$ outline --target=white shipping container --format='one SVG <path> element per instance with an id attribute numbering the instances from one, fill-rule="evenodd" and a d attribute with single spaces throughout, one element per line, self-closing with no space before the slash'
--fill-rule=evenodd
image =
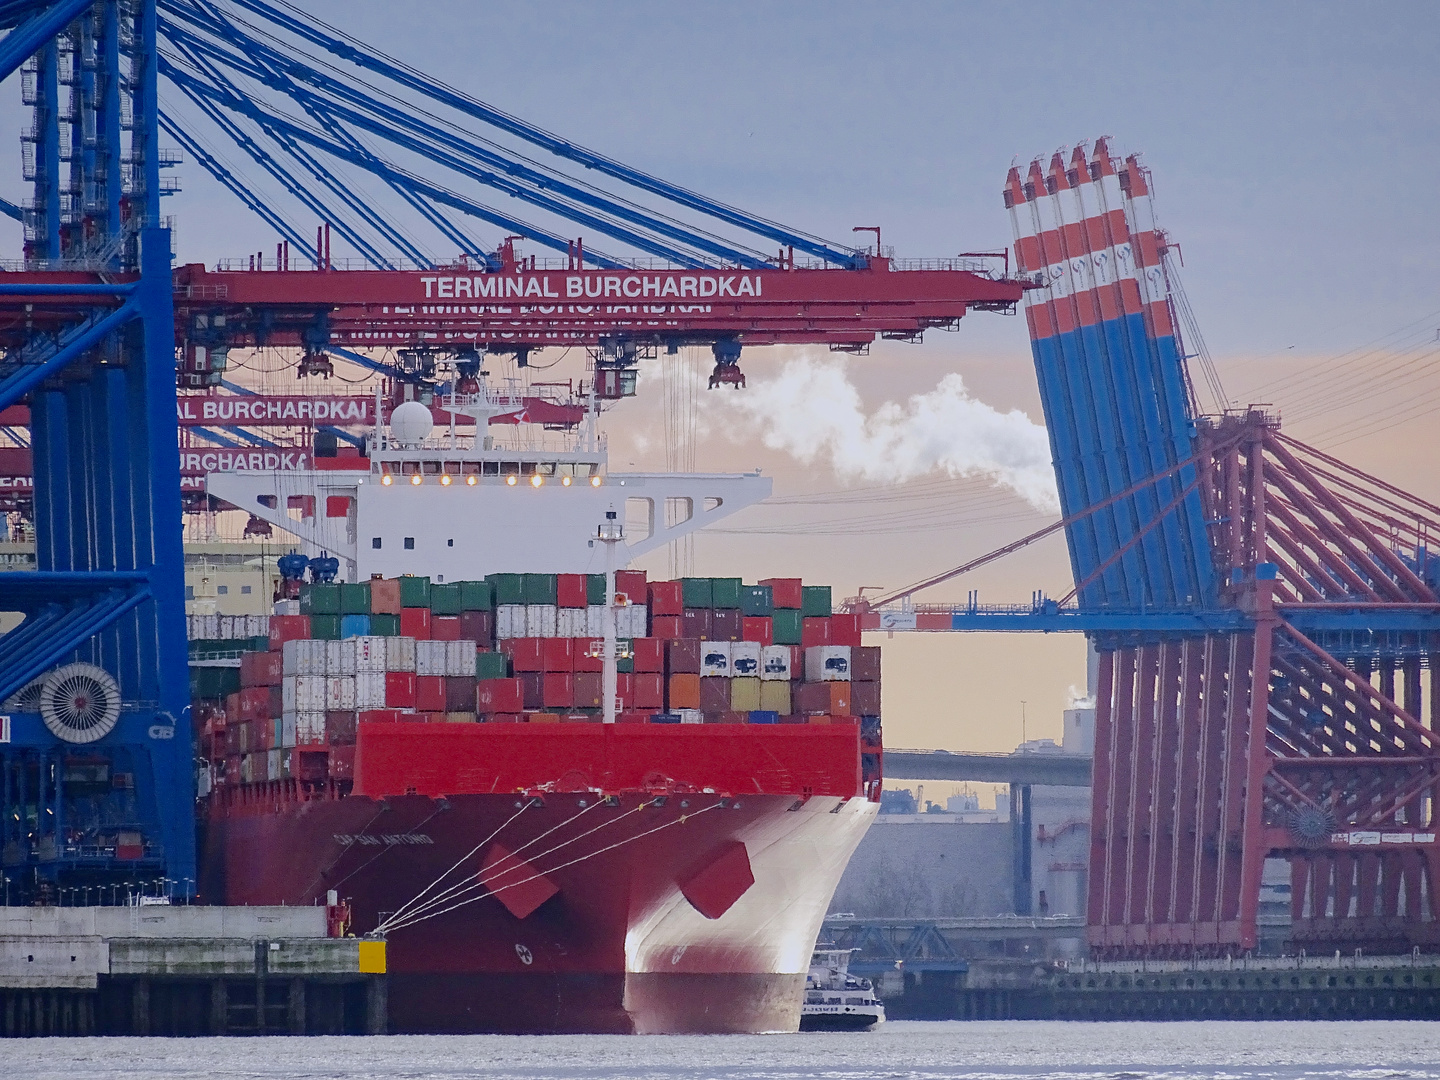
<path id="1" fill-rule="evenodd" d="M 589 605 L 586 610 L 586 630 L 584 636 L 597 637 L 603 637 L 605 632 L 605 605 Z"/>
<path id="2" fill-rule="evenodd" d="M 386 670 L 396 672 L 412 672 L 416 670 L 416 639 L 407 637 L 393 637 L 388 640 L 386 651 Z"/>
<path id="3" fill-rule="evenodd" d="M 789 681 L 791 677 L 791 648 L 786 645 L 770 645 L 762 647 L 760 676 L 763 681 Z"/>
<path id="4" fill-rule="evenodd" d="M 282 709 L 294 711 L 297 707 L 298 694 L 297 690 L 298 676 L 292 675 L 284 675 L 281 682 L 282 692 Z"/>
<path id="5" fill-rule="evenodd" d="M 851 646 L 843 645 L 812 646 L 805 650 L 805 682 L 850 681 Z"/>
<path id="6" fill-rule="evenodd" d="M 444 675 L 446 671 L 447 641 L 417 640 L 415 644 L 415 670 L 417 675 L 428 676 Z"/>
<path id="7" fill-rule="evenodd" d="M 326 674 L 326 648 L 327 642 L 308 639 L 295 639 L 282 643 L 282 676 L 317 676 Z"/>
<path id="8" fill-rule="evenodd" d="M 199 637 L 204 640 L 219 640 L 219 615 L 201 615 L 200 620 L 200 632 Z"/>
<path id="9" fill-rule="evenodd" d="M 474 676 L 476 672 L 477 643 L 473 640 L 462 639 L 457 641 L 446 642 L 446 658 L 445 675 L 455 677 Z"/>
<path id="10" fill-rule="evenodd" d="M 757 642 L 739 641 L 730 643 L 730 663 L 732 674 L 737 677 L 759 677 L 761 666 L 761 645 Z"/>
<path id="11" fill-rule="evenodd" d="M 298 599 L 286 599 L 273 602 L 272 615 L 282 616 L 295 615 L 301 614 Z"/>
<path id="12" fill-rule="evenodd" d="M 525 605 L 497 605 L 496 610 L 496 633 L 497 639 L 504 639 L 527 636 L 525 630 Z"/>
<path id="13" fill-rule="evenodd" d="M 681 724 L 700 724 L 704 722 L 704 717 L 702 711 L 695 709 L 680 709 L 672 711 L 679 713 Z"/>
<path id="14" fill-rule="evenodd" d="M 295 704 L 289 707 L 297 710 L 323 711 L 326 707 L 326 677 L 302 675 L 295 678 Z"/>
<path id="15" fill-rule="evenodd" d="M 355 676 L 326 676 L 326 698 L 325 709 L 329 711 L 353 711 L 355 707 Z"/>
<path id="16" fill-rule="evenodd" d="M 381 636 L 358 636 L 350 640 L 355 646 L 355 670 L 357 674 L 361 672 L 382 672 L 386 670 L 387 642 L 391 639 Z"/>
<path id="17" fill-rule="evenodd" d="M 268 636 L 268 617 L 261 615 L 249 615 L 245 617 L 245 626 L 244 637 Z"/>
<path id="18" fill-rule="evenodd" d="M 296 713 L 295 746 L 322 746 L 326 743 L 325 720 L 325 712 L 302 711 Z"/>
<path id="19" fill-rule="evenodd" d="M 385 671 L 359 671 L 355 677 L 355 711 L 385 709 Z"/>
<path id="20" fill-rule="evenodd" d="M 723 677 L 732 675 L 730 659 L 732 642 L 701 641 L 700 655 L 702 676 L 718 676 Z"/>
<path id="21" fill-rule="evenodd" d="M 356 647 L 354 637 L 346 640 L 325 642 L 325 675 L 330 676 L 354 676 L 356 669 Z"/>
<path id="22" fill-rule="evenodd" d="M 197 630 L 199 617 L 192 614 L 186 615 L 187 639 L 194 640 L 198 638 Z"/>
<path id="23" fill-rule="evenodd" d="M 587 609 L 583 608 L 558 608 L 557 613 L 557 637 L 583 637 L 588 634 Z"/>
<path id="24" fill-rule="evenodd" d="M 234 620 L 234 616 L 220 615 L 217 618 L 217 639 L 224 640 L 229 640 L 233 638 Z"/>
<path id="25" fill-rule="evenodd" d="M 557 637 L 557 614 L 558 608 L 554 605 L 526 605 L 526 637 Z"/>
<path id="26" fill-rule="evenodd" d="M 633 604 L 620 610 L 617 622 L 622 628 L 616 636 L 632 638 L 648 636 L 648 609 L 645 605 Z"/>
<path id="27" fill-rule="evenodd" d="M 278 748 L 267 750 L 267 778 L 273 781 L 281 778 L 281 750 Z"/>
<path id="28" fill-rule="evenodd" d="M 277 744 L 281 747 L 293 747 L 295 744 L 298 712 L 294 711 L 282 712 L 275 734 Z"/>

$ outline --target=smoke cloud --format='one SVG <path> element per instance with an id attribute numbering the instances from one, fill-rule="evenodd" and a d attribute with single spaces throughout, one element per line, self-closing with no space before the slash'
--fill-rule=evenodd
<path id="1" fill-rule="evenodd" d="M 959 373 L 947 374 L 932 391 L 911 396 L 906 403 L 887 402 L 868 415 L 840 357 L 805 355 L 789 360 L 774 378 L 750 378 L 747 390 L 706 396 L 706 405 L 719 399 L 720 406 L 740 413 L 758 432 L 766 446 L 789 454 L 805 464 L 824 461 L 843 479 L 898 483 L 938 473 L 957 478 L 983 477 L 1013 491 L 1038 511 L 1057 514 L 1059 508 L 1046 431 L 1017 408 L 1003 413 L 970 396 Z"/>

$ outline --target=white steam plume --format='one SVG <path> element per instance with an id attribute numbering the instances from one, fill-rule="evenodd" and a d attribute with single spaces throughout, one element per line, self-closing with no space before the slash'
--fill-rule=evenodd
<path id="1" fill-rule="evenodd" d="M 912 395 L 904 405 L 888 401 L 867 416 L 842 358 L 805 355 L 788 361 L 775 378 L 751 379 L 747 390 L 707 396 L 742 414 L 759 430 L 765 446 L 784 451 L 805 464 L 826 459 L 839 477 L 897 483 L 939 472 L 957 478 L 986 477 L 1016 493 L 1039 512 L 1057 513 L 1059 508 L 1046 431 L 1017 408 L 1003 413 L 970 396 L 959 373 L 947 374 L 931 392 Z"/>

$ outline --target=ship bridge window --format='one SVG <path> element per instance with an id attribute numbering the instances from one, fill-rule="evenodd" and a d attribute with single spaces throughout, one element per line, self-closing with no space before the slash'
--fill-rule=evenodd
<path id="1" fill-rule="evenodd" d="M 584 477 L 598 475 L 598 465 L 594 463 L 577 463 L 575 467 L 577 476 Z"/>
<path id="2" fill-rule="evenodd" d="M 480 475 L 482 463 L 467 461 L 459 463 L 462 474 L 467 476 L 474 475 Z"/>
<path id="3" fill-rule="evenodd" d="M 558 475 L 563 476 L 574 476 L 576 473 L 576 467 L 574 463 L 562 462 L 557 465 Z"/>
<path id="4" fill-rule="evenodd" d="M 541 462 L 536 465 L 536 470 L 540 476 L 552 476 L 556 475 L 556 463 L 552 462 Z"/>
<path id="5" fill-rule="evenodd" d="M 525 476 L 532 476 L 536 474 L 537 466 L 535 462 L 522 462 L 520 465 L 520 475 Z"/>
<path id="6" fill-rule="evenodd" d="M 382 548 L 382 538 L 378 537 L 372 537 L 372 548 L 378 550 Z"/>
<path id="7" fill-rule="evenodd" d="M 392 461 L 383 461 L 376 464 L 376 469 L 386 475 L 393 475 L 399 472 L 399 463 Z"/>
<path id="8" fill-rule="evenodd" d="M 402 474 L 407 475 L 415 475 L 420 473 L 420 463 L 407 461 L 400 463 Z"/>
<path id="9" fill-rule="evenodd" d="M 500 463 L 491 461 L 485 461 L 481 463 L 482 476 L 498 476 L 500 472 Z"/>
<path id="10" fill-rule="evenodd" d="M 413 537 L 405 537 L 403 543 L 404 550 L 414 550 L 415 546 L 415 541 Z"/>
<path id="11" fill-rule="evenodd" d="M 458 461 L 445 461 L 443 465 L 444 472 L 451 475 L 461 475 L 461 463 Z"/>
<path id="12" fill-rule="evenodd" d="M 501 462 L 499 465 L 499 471 L 501 476 L 518 476 L 520 472 L 520 466 L 518 462 Z"/>
<path id="13" fill-rule="evenodd" d="M 441 471 L 441 463 L 438 461 L 427 461 L 422 463 L 423 467 L 423 471 L 425 475 L 438 475 Z"/>

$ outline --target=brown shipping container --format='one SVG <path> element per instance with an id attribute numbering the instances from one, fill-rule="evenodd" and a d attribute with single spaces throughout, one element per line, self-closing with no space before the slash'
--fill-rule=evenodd
<path id="1" fill-rule="evenodd" d="M 791 683 L 783 681 L 761 681 L 759 709 L 778 713 L 783 716 L 792 713 L 792 704 Z"/>
<path id="2" fill-rule="evenodd" d="M 461 640 L 475 640 L 481 650 L 490 651 L 494 641 L 494 630 L 493 613 L 489 611 L 464 611 L 460 616 Z"/>
<path id="3" fill-rule="evenodd" d="M 633 707 L 638 710 L 658 711 L 664 709 L 664 676 L 658 673 L 640 672 L 632 676 L 632 689 Z"/>
<path id="4" fill-rule="evenodd" d="M 332 745 L 348 745 L 355 743 L 357 716 L 356 712 L 330 711 L 325 713 L 326 719 L 326 741 Z"/>
<path id="5" fill-rule="evenodd" d="M 543 693 L 544 675 L 539 672 L 517 672 L 516 676 L 521 682 L 523 708 L 527 711 L 543 709 Z"/>
<path id="6" fill-rule="evenodd" d="M 796 683 L 793 688 L 794 712 L 802 714 L 828 714 L 830 710 L 831 698 L 829 687 L 843 684 L 835 683 Z"/>
<path id="7" fill-rule="evenodd" d="M 574 676 L 574 707 L 580 709 L 597 709 L 603 706 L 603 676 L 601 672 L 577 671 Z"/>
<path id="8" fill-rule="evenodd" d="M 725 677 L 701 677 L 700 682 L 700 709 L 707 713 L 715 713 L 729 711 L 731 707 L 730 700 L 730 679 Z"/>
<path id="9" fill-rule="evenodd" d="M 669 641 L 666 648 L 667 658 L 667 670 L 669 674 L 690 674 L 698 676 L 701 670 L 701 639 L 688 637 Z"/>
<path id="10" fill-rule="evenodd" d="M 852 681 L 871 682 L 878 682 L 881 677 L 881 648 L 876 646 L 852 646 L 850 674 Z"/>
<path id="11" fill-rule="evenodd" d="M 370 583 L 371 601 L 370 608 L 371 614 L 386 614 L 399 615 L 402 609 L 401 605 L 400 584 L 399 579 L 372 578 Z"/>
<path id="12" fill-rule="evenodd" d="M 700 609 L 686 608 L 681 617 L 684 637 L 688 639 L 713 639 L 711 623 L 712 619 L 712 612 L 708 609 Z"/>
<path id="13" fill-rule="evenodd" d="M 477 684 L 477 679 L 473 676 L 446 676 L 444 695 L 446 712 L 460 712 L 471 711 L 475 708 Z"/>
<path id="14" fill-rule="evenodd" d="M 711 640 L 722 641 L 738 641 L 743 640 L 743 615 L 740 610 L 721 609 L 713 611 L 711 621 Z"/>
<path id="15" fill-rule="evenodd" d="M 669 676 L 668 707 L 670 711 L 681 709 L 700 709 L 701 677 L 696 673 L 676 673 Z"/>
<path id="16" fill-rule="evenodd" d="M 850 687 L 850 714 L 857 716 L 879 716 L 881 703 L 881 682 L 851 682 Z"/>
<path id="17" fill-rule="evenodd" d="M 551 672 L 543 675 L 542 697 L 543 705 L 546 709 L 556 708 L 569 709 L 574 708 L 574 674 L 569 672 Z"/>

